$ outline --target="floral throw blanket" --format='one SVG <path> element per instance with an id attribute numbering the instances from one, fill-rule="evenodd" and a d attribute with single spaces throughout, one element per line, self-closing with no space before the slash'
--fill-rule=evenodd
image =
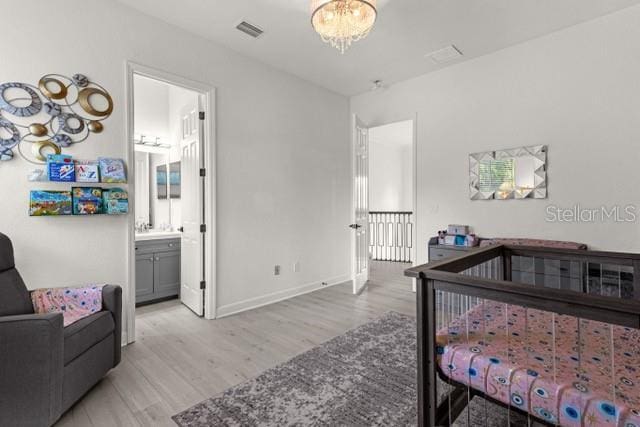
<path id="1" fill-rule="evenodd" d="M 38 289 L 31 292 L 31 298 L 34 310 L 38 314 L 52 313 L 59 312 L 63 314 L 63 322 L 65 327 L 77 321 L 94 313 L 101 311 L 102 307 L 102 289 L 104 285 L 92 285 L 90 286 L 71 288 L 54 288 Z"/>

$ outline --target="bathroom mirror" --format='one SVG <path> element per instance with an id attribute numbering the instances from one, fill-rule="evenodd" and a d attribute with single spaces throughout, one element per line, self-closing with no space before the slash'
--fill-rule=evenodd
<path id="1" fill-rule="evenodd" d="M 508 199 L 521 199 L 530 198 L 541 199 L 547 197 L 546 162 L 547 164 L 547 147 L 542 145 L 470 154 L 469 159 L 470 189 L 470 196 L 471 200 Z"/>

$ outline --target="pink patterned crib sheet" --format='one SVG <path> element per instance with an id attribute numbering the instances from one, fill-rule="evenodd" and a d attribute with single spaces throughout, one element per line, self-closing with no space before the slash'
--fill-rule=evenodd
<path id="1" fill-rule="evenodd" d="M 50 313 L 61 312 L 63 315 L 63 325 L 65 327 L 81 319 L 102 310 L 102 289 L 104 285 L 93 285 L 84 287 L 70 288 L 54 288 L 38 289 L 31 292 L 31 298 L 35 313 Z"/>
<path id="2" fill-rule="evenodd" d="M 495 302 L 485 301 L 454 320 L 438 333 L 439 364 L 443 373 L 454 381 L 471 387 L 503 403 L 522 410 L 550 423 L 565 426 L 640 427 L 640 330 L 633 329 Z"/>

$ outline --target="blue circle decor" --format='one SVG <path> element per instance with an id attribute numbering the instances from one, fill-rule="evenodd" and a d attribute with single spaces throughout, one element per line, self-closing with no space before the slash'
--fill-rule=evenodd
<path id="1" fill-rule="evenodd" d="M 44 109 L 45 113 L 53 117 L 57 117 L 58 116 L 62 113 L 62 109 L 60 105 L 53 102 L 46 102 L 44 105 Z"/>
<path id="2" fill-rule="evenodd" d="M 443 355 L 445 352 L 445 350 L 443 346 L 437 346 L 436 349 L 436 353 L 439 355 Z"/>
<path id="3" fill-rule="evenodd" d="M 551 423 L 555 423 L 556 421 L 556 416 L 552 413 L 546 409 L 541 407 L 534 407 L 534 413 L 538 415 L 542 419 Z"/>
<path id="4" fill-rule="evenodd" d="M 67 135 L 63 134 L 57 134 L 52 137 L 51 140 L 53 143 L 61 147 L 69 147 L 72 143 L 73 142 L 71 138 Z"/>
<path id="5" fill-rule="evenodd" d="M 20 117 L 30 117 L 40 112 L 42 108 L 42 101 L 34 89 L 23 83 L 11 82 L 0 85 L 0 110 L 6 111 L 8 113 Z M 9 100 L 6 99 L 5 94 L 6 91 L 12 88 L 17 88 L 26 91 L 31 100 L 30 104 L 24 107 L 18 107 L 11 104 Z"/>
<path id="6" fill-rule="evenodd" d="M 608 417 L 616 417 L 617 411 L 615 406 L 609 402 L 601 402 L 598 406 L 599 411 L 605 416 Z"/>
<path id="7" fill-rule="evenodd" d="M 474 377 L 478 376 L 477 375 L 477 370 L 474 368 L 469 368 L 468 373 L 469 371 L 469 376 Z"/>
<path id="8" fill-rule="evenodd" d="M 565 406 L 563 409 L 564 414 L 570 419 L 573 420 L 579 420 L 580 418 L 580 414 L 579 410 L 573 407 L 569 406 Z"/>
<path id="9" fill-rule="evenodd" d="M 539 387 L 538 387 L 534 389 L 534 393 L 540 397 L 547 399 L 549 396 L 548 392 L 543 388 Z"/>
<path id="10" fill-rule="evenodd" d="M 475 346 L 468 349 L 473 353 L 481 353 L 481 349 L 479 347 L 475 347 Z"/>
<path id="11" fill-rule="evenodd" d="M 0 161 L 8 161 L 13 159 L 13 152 L 11 149 L 7 148 L 0 147 Z"/>
<path id="12" fill-rule="evenodd" d="M 80 87 L 87 87 L 89 83 L 88 79 L 85 75 L 81 74 L 75 74 L 72 76 L 72 80 L 74 84 Z"/>
<path id="13" fill-rule="evenodd" d="M 78 116 L 72 113 L 62 113 L 57 116 L 58 123 L 62 131 L 69 134 L 75 135 L 80 133 L 85 129 L 85 124 L 83 120 Z M 68 122 L 73 119 L 76 119 L 78 123 L 77 127 L 71 127 Z"/>
<path id="14" fill-rule="evenodd" d="M 500 360 L 498 358 L 492 357 L 490 358 L 489 359 L 490 363 L 495 364 L 500 364 Z"/>
<path id="15" fill-rule="evenodd" d="M 537 377 L 539 375 L 537 371 L 530 369 L 527 370 L 527 375 L 534 377 Z"/>
<path id="16" fill-rule="evenodd" d="M 523 399 L 519 394 L 515 393 L 514 392 L 511 396 L 511 402 L 517 406 L 521 406 L 524 404 L 524 400 Z"/>
<path id="17" fill-rule="evenodd" d="M 4 128 L 10 133 L 12 137 L 4 139 L 0 138 L 0 146 L 4 149 L 10 149 L 16 146 L 20 141 L 20 134 L 16 126 L 12 123 L 7 120 L 0 118 L 0 128 Z"/>

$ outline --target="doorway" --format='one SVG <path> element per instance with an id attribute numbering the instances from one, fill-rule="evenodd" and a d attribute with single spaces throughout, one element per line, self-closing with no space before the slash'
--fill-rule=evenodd
<path id="1" fill-rule="evenodd" d="M 127 77 L 129 162 L 130 174 L 135 179 L 130 187 L 133 203 L 129 224 L 129 284 L 125 299 L 125 312 L 127 327 L 127 342 L 134 342 L 136 307 L 155 305 L 155 309 L 163 309 L 163 302 L 174 299 L 173 306 L 182 304 L 198 316 L 210 319 L 215 318 L 215 223 L 214 210 L 215 192 L 213 106 L 214 89 L 205 85 L 130 62 L 127 66 Z"/>
<path id="2" fill-rule="evenodd" d="M 354 118 L 354 213 L 355 243 L 353 247 L 354 258 L 354 293 L 360 293 L 365 285 L 393 287 L 399 290 L 416 290 L 413 281 L 404 276 L 404 270 L 416 262 L 416 203 L 417 199 L 416 182 L 416 143 L 415 120 L 407 120 L 375 126 L 367 126 L 360 119 Z"/>

